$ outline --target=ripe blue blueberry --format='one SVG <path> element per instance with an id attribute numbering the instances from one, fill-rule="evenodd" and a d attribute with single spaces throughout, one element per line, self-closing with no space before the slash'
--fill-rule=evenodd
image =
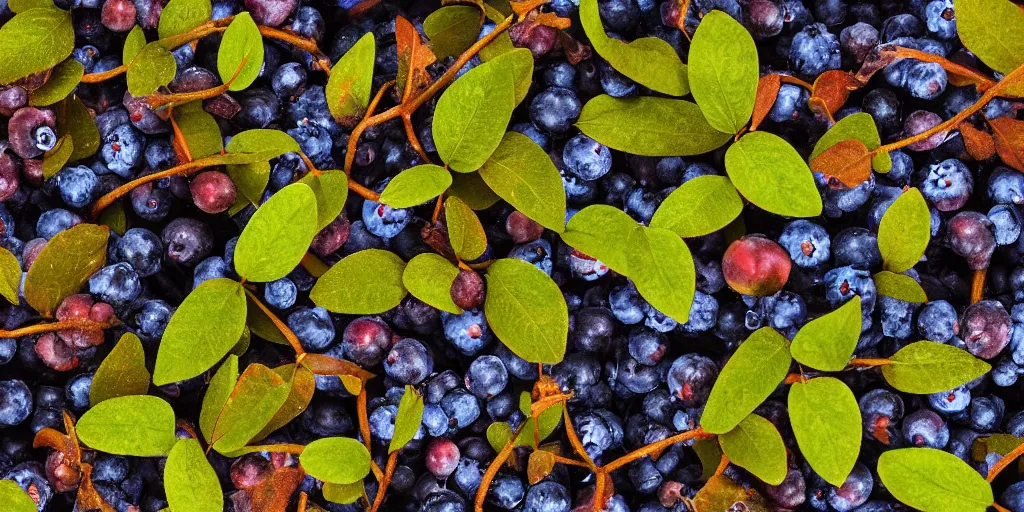
<path id="1" fill-rule="evenodd" d="M 318 307 L 311 308 L 301 307 L 290 313 L 287 319 L 287 324 L 297 337 L 305 350 L 319 352 L 326 350 L 333 344 L 335 337 L 335 330 L 334 323 L 326 309 Z"/>

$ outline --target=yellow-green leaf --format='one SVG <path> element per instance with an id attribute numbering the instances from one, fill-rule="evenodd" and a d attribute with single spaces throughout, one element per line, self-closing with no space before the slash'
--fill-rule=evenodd
<path id="1" fill-rule="evenodd" d="M 915 188 L 911 188 L 899 196 L 884 213 L 878 229 L 878 247 L 882 257 L 884 266 L 887 270 L 897 273 L 903 272 L 913 267 L 922 257 L 931 238 L 931 218 L 928 206 L 919 190 Z"/>
<path id="2" fill-rule="evenodd" d="M 715 130 L 707 121 L 697 104 L 688 101 L 647 96 L 632 98 L 616 98 L 606 95 L 599 95 L 586 103 L 576 124 L 583 133 L 605 145 L 624 152 L 645 156 L 683 156 L 704 154 L 724 145 L 732 136 Z"/>
<path id="3" fill-rule="evenodd" d="M 366 249 L 346 257 L 334 265 L 319 279 L 310 292 L 310 298 L 317 305 L 335 313 L 356 314 L 378 314 L 397 306 L 405 296 L 407 292 L 402 282 L 405 263 L 395 254 L 385 250 L 375 249 Z"/>
<path id="4" fill-rule="evenodd" d="M 451 5 L 433 11 L 423 22 L 423 29 L 429 40 L 431 48 L 437 58 L 442 59 L 451 56 L 458 56 L 475 42 L 482 26 L 483 14 L 480 9 L 469 5 Z"/>
<path id="5" fill-rule="evenodd" d="M 340 437 L 329 437 L 316 440 L 306 446 L 299 458 L 302 468 L 311 476 L 327 483 L 340 484 L 350 484 L 361 480 L 370 472 L 370 455 L 363 444 L 355 439 Z"/>
<path id="6" fill-rule="evenodd" d="M 176 60 L 172 53 L 159 42 L 152 42 L 144 46 L 132 60 L 127 69 L 126 76 L 128 91 L 134 96 L 146 96 L 156 92 L 161 87 L 168 85 L 174 77 L 176 72 Z"/>
<path id="7" fill-rule="evenodd" d="M 214 155 L 220 154 L 224 148 L 220 129 L 214 117 L 204 110 L 201 101 L 193 101 L 178 106 L 174 108 L 172 115 L 184 139 L 188 146 L 191 157 L 197 159 Z"/>
<path id="8" fill-rule="evenodd" d="M 991 370 L 991 365 L 956 347 L 929 341 L 919 341 L 910 344 L 897 351 L 890 359 L 891 364 L 882 366 L 882 373 L 886 381 L 893 387 L 905 393 L 928 394 L 949 390 L 978 378 Z"/>
<path id="9" fill-rule="evenodd" d="M 436 148 L 442 160 L 453 170 L 459 172 L 471 172 L 477 170 L 485 163 L 501 142 L 515 105 L 515 85 L 512 70 L 495 62 L 488 62 L 475 67 L 453 82 L 438 100 L 432 123 L 432 132 Z"/>
<path id="10" fill-rule="evenodd" d="M 286 401 L 290 393 L 291 385 L 272 370 L 263 365 L 254 363 L 249 365 L 239 378 L 216 420 L 211 436 L 213 448 L 222 454 L 234 452 L 243 447 L 260 433 Z"/>
<path id="11" fill-rule="evenodd" d="M 724 11 L 712 11 L 702 18 L 693 37 L 688 56 L 689 83 L 693 97 L 710 125 L 720 132 L 737 133 L 747 124 L 753 111 L 759 77 L 758 56 L 755 44 L 747 29 Z"/>
<path id="12" fill-rule="evenodd" d="M 556 363 L 562 360 L 565 353 L 568 330 L 568 310 L 563 296 L 557 285 L 546 274 L 527 262 L 516 259 L 498 259 L 488 268 L 486 276 L 487 291 L 484 309 L 487 322 L 499 339 L 516 355 L 531 362 Z"/>
<path id="13" fill-rule="evenodd" d="M 317 214 L 316 231 L 318 232 L 338 218 L 346 203 L 348 192 L 348 179 L 344 172 L 337 170 L 322 171 L 319 175 L 308 173 L 298 181 L 305 184 L 313 191 L 316 201 L 316 210 Z"/>
<path id="14" fill-rule="evenodd" d="M 44 180 L 47 180 L 52 177 L 62 169 L 71 157 L 74 151 L 74 145 L 72 135 L 65 135 L 59 139 L 54 147 L 45 153 L 43 158 L 42 169 Z"/>
<path id="15" fill-rule="evenodd" d="M 479 173 L 457 173 L 452 176 L 452 184 L 449 188 L 447 195 L 451 197 L 458 197 L 475 210 L 483 210 L 492 206 L 501 199 L 498 195 L 494 193 Z"/>
<path id="16" fill-rule="evenodd" d="M 207 442 L 211 441 L 218 418 L 225 404 L 231 395 L 239 376 L 238 355 L 229 355 L 211 379 L 202 402 L 199 421 L 200 430 Z"/>
<path id="17" fill-rule="evenodd" d="M 803 382 L 797 382 L 791 385 L 788 397 L 788 406 L 790 421 L 801 452 L 817 474 L 833 485 L 840 486 L 850 474 L 859 456 L 862 436 L 862 424 L 859 406 L 853 393 L 845 383 L 833 377 L 819 377 Z"/>
<path id="18" fill-rule="evenodd" d="M 74 147 L 71 155 L 68 160 L 73 162 L 94 155 L 100 146 L 100 137 L 97 125 L 88 109 L 81 100 L 76 97 L 71 97 L 62 102 L 59 111 L 57 131 L 59 137 L 71 136 L 74 141 Z"/>
<path id="19" fill-rule="evenodd" d="M 927 512 L 985 512 L 994 500 L 991 486 L 975 469 L 956 456 L 938 449 L 926 448 L 902 448 L 883 452 L 878 461 L 878 474 L 886 488 L 896 499 L 914 508 Z"/>
<path id="20" fill-rule="evenodd" d="M 350 484 L 343 484 L 323 483 L 322 492 L 325 500 L 334 503 L 345 504 L 349 504 L 353 503 L 364 495 L 364 484 L 361 480 Z"/>
<path id="21" fill-rule="evenodd" d="M 758 478 L 771 485 L 780 485 L 788 472 L 786 448 L 778 431 L 770 421 L 756 414 L 750 414 L 731 430 L 719 436 L 719 442 L 723 452 L 731 462 L 747 470 Z"/>
<path id="22" fill-rule="evenodd" d="M 789 343 L 784 337 L 770 327 L 763 327 L 750 335 L 738 348 L 722 369 L 713 387 L 701 419 L 702 428 L 710 433 L 721 434 L 730 431 L 737 425 L 769 396 L 783 380 L 788 372 L 791 362 Z"/>
<path id="23" fill-rule="evenodd" d="M 45 317 L 51 317 L 60 303 L 65 297 L 78 292 L 91 275 L 105 264 L 108 236 L 108 227 L 91 224 L 78 224 L 54 236 L 42 249 L 30 268 L 25 279 L 24 294 L 27 303 Z"/>
<path id="24" fill-rule="evenodd" d="M 176 512 L 209 512 L 223 509 L 224 498 L 218 477 L 198 441 L 189 437 L 177 441 L 168 456 L 163 473 L 165 491 L 168 504 Z"/>
<path id="25" fill-rule="evenodd" d="M 431 164 L 423 164 L 402 171 L 390 181 L 380 195 L 379 202 L 395 208 L 407 208 L 420 205 L 444 192 L 452 184 L 452 178 L 450 173 L 442 167 Z"/>
<path id="26" fill-rule="evenodd" d="M 209 20 L 212 14 L 211 0 L 170 0 L 163 8 L 160 14 L 158 26 L 158 32 L 159 38 L 163 39 L 187 32 Z"/>
<path id="27" fill-rule="evenodd" d="M 393 452 L 400 449 L 413 439 L 420 427 L 424 408 L 423 398 L 412 385 L 406 385 L 404 394 L 400 400 L 394 426 L 394 431 L 388 451 Z"/>
<path id="28" fill-rule="evenodd" d="M 570 246 L 583 253 L 599 260 L 620 274 L 628 276 L 628 255 L 631 249 L 628 242 L 638 224 L 627 214 L 612 206 L 596 204 L 582 209 L 570 219 L 561 238 Z"/>
<path id="29" fill-rule="evenodd" d="M 926 303 L 928 299 L 921 285 L 913 278 L 904 274 L 899 274 L 888 271 L 882 271 L 875 274 L 872 279 L 880 296 L 886 296 L 907 302 L 914 303 Z"/>
<path id="30" fill-rule="evenodd" d="M 803 364 L 822 371 L 839 371 L 845 368 L 851 357 L 859 339 L 862 329 L 861 300 L 858 295 L 835 310 L 805 324 L 797 333 L 790 348 L 792 357 Z"/>
<path id="31" fill-rule="evenodd" d="M 74 58 L 69 58 L 55 67 L 46 83 L 41 87 L 31 92 L 29 100 L 29 105 L 40 106 L 46 106 L 54 104 L 66 98 L 76 88 L 84 74 L 84 66 Z"/>
<path id="32" fill-rule="evenodd" d="M 229 90 L 234 91 L 240 91 L 249 87 L 258 76 L 264 64 L 264 49 L 262 37 L 258 28 L 248 12 L 242 12 L 236 15 L 224 33 L 219 47 L 217 59 L 217 68 L 219 76 L 224 83 L 230 83 Z"/>
<path id="33" fill-rule="evenodd" d="M 427 304 L 443 311 L 455 314 L 460 314 L 464 311 L 452 301 L 450 291 L 451 285 L 459 272 L 458 268 L 441 256 L 430 252 L 417 255 L 408 262 L 402 274 L 402 281 L 405 287 L 413 296 Z"/>
<path id="34" fill-rule="evenodd" d="M 954 0 L 957 33 L 964 46 L 994 70 L 1007 74 L 1024 64 L 1024 13 L 1019 6 L 1008 0 Z M 1024 90 L 1019 83 L 1012 88 L 1016 91 Z"/>
<path id="35" fill-rule="evenodd" d="M 7 508 L 7 512 L 37 512 L 37 505 L 27 493 L 26 493 L 14 480 L 0 480 L 0 502 L 4 503 Z"/>
<path id="36" fill-rule="evenodd" d="M 518 210 L 543 226 L 556 232 L 563 232 L 565 221 L 565 193 L 560 174 L 544 150 L 525 135 L 510 131 L 505 134 L 498 146 L 479 170 L 479 175 L 491 190 Z"/>
<path id="37" fill-rule="evenodd" d="M 457 256 L 466 261 L 477 259 L 487 248 L 487 238 L 482 225 L 473 210 L 458 198 L 450 197 L 445 202 L 445 216 L 451 245 Z"/>
<path id="38" fill-rule="evenodd" d="M 122 62 L 128 65 L 147 43 L 144 31 L 140 26 L 135 25 L 127 35 L 122 52 Z"/>
<path id="39" fill-rule="evenodd" d="M 4 248 L 0 248 L 0 294 L 9 302 L 14 305 L 20 304 L 19 295 L 22 274 L 21 267 L 16 257 L 11 252 Z"/>
<path id="40" fill-rule="evenodd" d="M 76 427 L 77 435 L 84 444 L 98 451 L 118 455 L 126 455 L 143 457 L 166 456 L 175 443 L 175 412 L 168 403 L 158 397 L 143 395 L 132 395 L 113 398 L 101 402 L 90 409 L 78 420 Z"/>
<path id="41" fill-rule="evenodd" d="M 293 183 L 280 190 L 258 209 L 249 221 L 239 238 L 235 249 L 234 260 L 236 271 L 241 277 L 254 282 L 269 282 L 285 276 L 299 264 L 317 232 L 317 214 L 316 197 L 310 187 L 301 183 Z"/>
<path id="42" fill-rule="evenodd" d="M 0 60 L 3 64 L 0 68 L 0 84 L 7 84 L 36 73 L 52 68 L 69 56 L 74 48 L 75 35 L 70 12 L 52 6 L 32 8 L 18 14 L 0 26 Z"/>
<path id="43" fill-rule="evenodd" d="M 790 144 L 778 136 L 765 132 L 753 132 L 743 137 L 727 150 L 725 158 L 726 171 L 733 184 L 746 199 L 768 212 L 791 217 L 812 217 L 822 214 L 822 201 L 809 168 L 802 158 Z"/>
<path id="44" fill-rule="evenodd" d="M 650 228 L 638 225 L 633 230 L 627 244 L 628 250 L 626 254 L 631 278 L 642 296 L 660 312 L 682 323 L 687 323 L 696 287 L 696 275 L 693 259 L 686 244 L 677 234 L 662 228 Z"/>
<path id="45" fill-rule="evenodd" d="M 727 177 L 710 175 L 697 177 L 683 184 L 669 194 L 655 212 L 650 222 L 651 227 L 665 228 L 683 237 L 693 237 L 706 235 L 722 229 L 742 214 L 743 202 L 735 188 Z"/>
<path id="46" fill-rule="evenodd" d="M 328 107 L 334 118 L 343 126 L 352 127 L 359 121 L 369 104 L 375 59 L 375 41 L 372 30 L 360 38 L 333 67 L 325 89 Z"/>
<path id="47" fill-rule="evenodd" d="M 816 143 L 808 160 L 818 156 L 833 146 L 845 140 L 854 139 L 861 141 L 870 150 L 877 149 L 882 143 L 874 119 L 870 114 L 862 112 L 850 115 L 840 120 L 827 131 Z M 872 157 L 872 166 L 876 171 L 884 173 L 888 172 L 892 166 L 891 158 L 888 152 L 881 152 Z"/>
<path id="48" fill-rule="evenodd" d="M 134 333 L 125 333 L 111 351 L 102 362 L 94 375 L 90 389 L 90 402 L 93 406 L 106 400 L 122 396 L 135 395 L 145 395 L 149 388 L 150 374 L 145 365 L 145 353 L 140 339 Z"/>

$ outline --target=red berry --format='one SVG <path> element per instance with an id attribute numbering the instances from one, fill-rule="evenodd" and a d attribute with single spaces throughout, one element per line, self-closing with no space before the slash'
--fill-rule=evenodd
<path id="1" fill-rule="evenodd" d="M 190 183 L 190 188 L 195 205 L 204 212 L 214 214 L 224 212 L 234 204 L 237 195 L 235 186 L 227 174 L 217 171 L 207 171 L 197 175 Z"/>
<path id="2" fill-rule="evenodd" d="M 114 32 L 126 32 L 130 30 L 134 27 L 136 18 L 136 5 L 130 0 L 106 0 L 102 6 L 101 15 L 101 23 L 108 29 Z"/>
<path id="3" fill-rule="evenodd" d="M 350 231 L 350 223 L 344 213 L 337 218 L 321 230 L 314 238 L 311 244 L 311 248 L 318 256 L 325 257 L 334 253 L 342 247 L 348 239 Z"/>
<path id="4" fill-rule="evenodd" d="M 475 271 L 469 270 L 462 270 L 456 277 L 451 286 L 450 291 L 450 296 L 455 304 L 464 309 L 472 309 L 479 308 L 483 304 L 485 297 L 485 285 L 483 279 Z"/>
<path id="5" fill-rule="evenodd" d="M 44 238 L 35 238 L 26 243 L 22 253 L 25 271 L 27 271 L 48 241 Z"/>
<path id="6" fill-rule="evenodd" d="M 434 438 L 428 443 L 426 454 L 426 467 L 434 476 L 440 479 L 446 478 L 453 473 L 458 465 L 461 455 L 458 446 L 450 440 L 443 438 Z"/>
<path id="7" fill-rule="evenodd" d="M 519 244 L 530 242 L 539 239 L 545 229 L 540 224 L 518 211 L 513 211 L 507 218 L 505 224 L 505 229 L 512 239 L 514 243 Z"/>
<path id="8" fill-rule="evenodd" d="M 773 241 L 758 235 L 745 237 L 732 243 L 725 252 L 722 262 L 722 270 L 727 284 L 734 290 L 744 295 L 765 296 L 774 294 L 785 285 L 789 277 L 792 263 L 785 249 Z"/>

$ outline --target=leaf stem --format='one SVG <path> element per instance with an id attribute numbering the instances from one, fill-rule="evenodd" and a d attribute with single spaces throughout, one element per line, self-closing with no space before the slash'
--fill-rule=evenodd
<path id="1" fill-rule="evenodd" d="M 583 461 L 590 469 L 596 473 L 599 472 L 599 468 L 593 461 L 584 448 L 576 432 L 570 416 L 567 407 L 563 407 L 563 416 L 565 424 L 565 427 L 570 444 Z"/>
<path id="2" fill-rule="evenodd" d="M 166 170 L 137 178 L 119 187 L 99 198 L 94 204 L 90 213 L 93 218 L 98 217 L 101 212 L 112 203 L 130 192 L 134 189 L 144 184 L 165 178 L 179 175 L 186 176 L 212 166 L 219 165 L 217 160 L 222 155 L 215 155 L 190 162 L 184 163 Z"/>
<path id="3" fill-rule="evenodd" d="M 259 445 L 247 446 L 240 450 L 246 453 L 266 452 L 281 453 L 285 453 L 295 455 L 301 455 L 306 446 L 298 444 L 271 444 L 269 445 Z"/>
<path id="4" fill-rule="evenodd" d="M 351 176 L 351 171 L 358 145 L 358 142 L 363 132 L 368 128 L 395 118 L 400 114 L 396 106 L 378 115 L 373 114 L 386 91 L 396 82 L 392 80 L 383 84 L 373 99 L 368 106 L 363 118 L 353 129 L 348 139 L 343 170 L 347 176 Z"/>
<path id="5" fill-rule="evenodd" d="M 368 452 L 372 452 L 371 437 L 368 419 L 367 404 L 367 393 L 364 385 L 357 396 L 357 413 L 360 433 L 363 438 L 364 445 Z M 383 475 L 380 469 L 375 462 L 371 459 L 371 469 L 379 483 L 383 480 Z"/>
<path id="6" fill-rule="evenodd" d="M 99 83 L 118 76 L 125 73 L 127 70 L 128 66 L 124 64 L 104 72 L 85 74 L 80 81 L 83 83 Z"/>
<path id="7" fill-rule="evenodd" d="M 306 352 L 302 347 L 300 342 L 292 330 L 270 310 L 267 306 L 262 303 L 252 290 L 244 288 L 247 295 L 250 299 L 271 321 L 274 325 L 284 336 L 299 357 Z"/>
<path id="8" fill-rule="evenodd" d="M 998 511 L 996 512 L 1011 512 L 1010 510 L 998 504 L 998 502 L 994 502 L 990 505 Z"/>
<path id="9" fill-rule="evenodd" d="M 986 280 L 987 268 L 976 270 L 973 275 L 971 291 L 971 296 L 970 303 L 973 304 L 982 300 L 985 283 Z"/>
<path id="10" fill-rule="evenodd" d="M 584 468 L 589 468 L 590 466 L 585 462 L 562 456 L 554 454 L 552 454 L 555 462 L 563 464 L 568 465 Z"/>
<path id="11" fill-rule="evenodd" d="M 858 358 L 856 359 L 852 359 L 849 364 L 850 367 L 862 367 L 866 368 L 891 365 L 895 363 L 889 359 L 881 358 L 864 358 L 862 359 Z"/>
<path id="12" fill-rule="evenodd" d="M 713 476 L 718 476 L 722 475 L 727 468 L 730 462 L 729 458 L 723 453 L 721 456 L 720 462 L 715 471 Z"/>
<path id="13" fill-rule="evenodd" d="M 329 267 L 327 265 L 313 254 L 308 251 L 303 257 L 300 264 L 314 277 L 318 278 L 328 271 Z"/>
<path id="14" fill-rule="evenodd" d="M 994 481 L 1001 471 L 1007 467 L 1007 466 L 1024 453 L 1024 443 L 1021 444 L 1012 450 L 1012 451 L 1001 458 L 990 468 L 986 478 L 988 482 Z"/>
<path id="15" fill-rule="evenodd" d="M 118 325 L 118 322 L 98 322 L 86 319 L 76 319 L 33 325 L 11 330 L 0 330 L 0 338 L 16 338 L 36 334 L 72 329 L 88 330 L 93 331 L 106 329 Z"/>
<path id="16" fill-rule="evenodd" d="M 701 427 L 678 434 L 654 443 L 649 444 L 623 456 L 602 467 L 602 471 L 612 471 L 621 467 L 633 461 L 654 453 L 677 443 L 693 439 L 709 439 L 715 436 L 704 431 Z"/>
<path id="17" fill-rule="evenodd" d="M 501 450 L 491 462 L 484 474 L 474 500 L 474 512 L 483 512 L 483 506 L 486 495 L 492 481 L 500 468 L 510 456 L 515 445 L 518 437 L 528 423 L 523 421 L 517 428 Z"/>
<path id="18" fill-rule="evenodd" d="M 283 42 L 287 43 L 301 50 L 308 52 L 314 57 L 316 66 L 329 76 L 331 72 L 331 65 L 330 60 L 319 48 L 315 40 L 310 38 L 309 39 L 298 36 L 293 33 L 272 27 L 259 25 L 258 29 L 261 35 Z"/>
<path id="19" fill-rule="evenodd" d="M 395 469 L 397 464 L 398 449 L 389 454 L 382 480 L 380 480 L 375 498 L 369 512 L 377 512 L 383 502 L 384 497 L 393 475 Z"/>
<path id="20" fill-rule="evenodd" d="M 979 90 L 985 90 L 994 86 L 997 82 L 973 69 L 962 65 L 940 56 L 911 48 L 901 47 L 897 46 L 895 49 L 896 56 L 900 58 L 910 58 L 926 62 L 938 63 L 948 72 L 970 79 L 976 82 Z"/>

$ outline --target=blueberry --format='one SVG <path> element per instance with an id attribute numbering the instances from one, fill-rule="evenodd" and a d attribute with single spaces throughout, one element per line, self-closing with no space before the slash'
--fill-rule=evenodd
<path id="1" fill-rule="evenodd" d="M 995 203 L 1006 204 L 1024 204 L 1024 174 L 1006 167 L 1000 166 L 993 171 L 989 178 L 987 186 L 987 194 L 989 199 Z"/>
<path id="2" fill-rule="evenodd" d="M 703 292 L 698 290 L 695 293 L 687 322 L 680 325 L 680 330 L 687 334 L 696 334 L 710 330 L 717 324 L 718 309 L 719 305 L 717 300 L 712 296 Z"/>
<path id="3" fill-rule="evenodd" d="M 31 415 L 33 408 L 32 393 L 29 387 L 21 380 L 6 380 L 0 382 L 0 426 L 8 427 L 17 425 L 23 422 Z"/>
<path id="4" fill-rule="evenodd" d="M 652 366 L 656 365 L 660 361 L 667 349 L 663 336 L 657 332 L 645 327 L 639 327 L 633 329 L 630 333 L 628 339 L 628 350 L 631 356 L 642 364 Z"/>
<path id="5" fill-rule="evenodd" d="M 855 295 L 859 295 L 861 299 L 864 327 L 871 327 L 871 313 L 874 309 L 877 292 L 869 271 L 856 269 L 850 266 L 844 266 L 835 268 L 827 272 L 824 277 L 824 282 L 826 286 L 826 299 L 834 308 L 844 303 Z"/>
<path id="6" fill-rule="evenodd" d="M 851 473 L 840 487 L 830 487 L 828 492 L 827 501 L 836 512 L 850 512 L 866 502 L 872 493 L 874 482 L 871 471 L 861 463 L 856 463 Z"/>
<path id="7" fill-rule="evenodd" d="M 1002 398 L 994 396 L 982 396 L 972 400 L 969 411 L 970 423 L 973 429 L 983 432 L 992 432 L 999 428 L 1002 421 L 1005 410 L 1005 404 Z"/>
<path id="8" fill-rule="evenodd" d="M 56 208 L 41 213 L 36 225 L 36 235 L 48 240 L 57 234 L 74 226 L 82 222 L 81 217 L 64 209 Z M 3 219 L 3 224 L 5 233 L 13 233 L 14 225 L 13 219 L 10 223 Z M 0 212 L 0 219 L 3 218 L 3 212 Z"/>
<path id="9" fill-rule="evenodd" d="M 114 128 L 103 140 L 100 149 L 100 154 L 108 169 L 126 179 L 130 179 L 134 176 L 133 170 L 142 158 L 145 146 L 145 136 L 139 131 L 129 124 L 123 124 Z"/>
<path id="10" fill-rule="evenodd" d="M 499 473 L 494 479 L 487 493 L 486 501 L 491 504 L 503 510 L 515 510 L 522 502 L 526 494 L 526 490 L 522 481 L 517 476 L 501 473 Z"/>
<path id="11" fill-rule="evenodd" d="M 438 405 L 434 404 L 426 404 L 424 408 L 422 419 L 422 424 L 426 429 L 428 434 L 435 437 L 443 436 L 447 434 L 449 426 L 449 419 L 442 408 Z"/>
<path id="12" fill-rule="evenodd" d="M 948 159 L 921 170 L 921 191 L 925 198 L 932 202 L 938 210 L 945 212 L 958 210 L 967 202 L 973 190 L 973 179 L 967 166 L 957 159 Z"/>
<path id="13" fill-rule="evenodd" d="M 772 121 L 780 123 L 798 118 L 801 111 L 806 108 L 807 102 L 809 98 L 809 94 L 804 88 L 790 84 L 782 84 L 772 108 L 769 112 L 768 116 Z"/>
<path id="14" fill-rule="evenodd" d="M 148 277 L 160 271 L 163 252 L 162 243 L 155 233 L 145 228 L 131 228 L 123 236 L 119 238 L 115 244 L 114 253 L 117 261 L 128 263 L 142 277 Z"/>
<path id="15" fill-rule="evenodd" d="M 949 440 L 949 428 L 945 421 L 936 413 L 928 409 L 921 409 L 906 416 L 903 422 L 902 431 L 904 440 L 911 445 L 918 447 L 926 447 L 936 449 L 944 449 Z"/>
<path id="16" fill-rule="evenodd" d="M 971 391 L 964 386 L 960 386 L 951 390 L 928 395 L 928 401 L 931 407 L 941 414 L 952 415 L 966 410 L 971 402 Z"/>
<path id="17" fill-rule="evenodd" d="M 637 89 L 637 84 L 632 80 L 619 72 L 610 65 L 603 61 L 600 61 L 598 67 L 600 73 L 599 80 L 601 87 L 605 94 L 615 98 L 622 98 L 633 95 Z"/>
<path id="18" fill-rule="evenodd" d="M 480 415 L 480 409 L 477 397 L 460 388 L 449 391 L 441 400 L 440 405 L 445 414 L 450 418 L 449 425 L 449 435 L 453 434 L 473 424 Z"/>
<path id="19" fill-rule="evenodd" d="M 355 425 L 350 415 L 341 403 L 335 399 L 316 400 L 307 410 L 303 412 L 301 420 L 304 428 L 313 435 L 327 437 L 349 435 L 353 432 Z"/>
<path id="20" fill-rule="evenodd" d="M 959 330 L 959 322 L 957 312 L 949 302 L 942 300 L 928 302 L 920 311 L 917 321 L 917 327 L 919 335 L 928 340 L 941 343 L 949 341 Z"/>
<path id="21" fill-rule="evenodd" d="M 93 378 L 93 374 L 81 374 L 68 380 L 65 389 L 67 399 L 70 403 L 72 408 L 78 411 L 83 411 L 89 408 L 90 404 L 90 399 L 89 397 Z"/>
<path id="22" fill-rule="evenodd" d="M 382 444 L 388 443 L 392 438 L 394 434 L 395 423 L 397 416 L 397 406 L 391 405 L 383 405 L 370 412 L 368 421 L 372 439 L 376 442 Z"/>
<path id="23" fill-rule="evenodd" d="M 168 223 L 161 233 L 161 238 L 166 250 L 166 254 L 169 259 L 188 267 L 194 266 L 211 253 L 213 244 L 213 234 L 209 226 L 200 221 L 187 218 L 176 218 Z"/>
<path id="24" fill-rule="evenodd" d="M 820 23 L 815 23 L 805 27 L 793 37 L 789 54 L 790 62 L 794 70 L 803 75 L 816 76 L 827 70 L 838 69 L 841 64 L 840 44 L 834 34 L 830 33 L 825 25 Z"/>
<path id="25" fill-rule="evenodd" d="M 932 100 L 940 96 L 945 90 L 948 78 L 945 69 L 942 68 L 940 64 L 931 62 L 919 62 L 911 65 L 905 76 L 904 85 L 913 97 L 925 100 Z"/>
<path id="26" fill-rule="evenodd" d="M 394 344 L 384 361 L 384 369 L 389 377 L 403 384 L 417 384 L 423 381 L 433 370 L 433 358 L 425 346 L 419 341 L 409 338 L 403 338 Z"/>
<path id="27" fill-rule="evenodd" d="M 325 309 L 318 307 L 311 308 L 301 307 L 290 313 L 287 319 L 288 327 L 295 333 L 305 350 L 319 352 L 326 350 L 333 344 L 335 337 L 335 328 L 329 313 Z"/>
<path id="28" fill-rule="evenodd" d="M 458 314 L 444 312 L 440 313 L 446 339 L 453 344 L 458 351 L 467 356 L 475 356 L 479 354 L 493 342 L 494 337 L 481 310 L 474 309 Z"/>
<path id="29" fill-rule="evenodd" d="M 37 462 L 26 462 L 13 467 L 0 477 L 5 480 L 12 480 L 21 488 L 32 496 L 37 505 L 39 511 L 45 511 L 54 494 L 53 488 L 47 480 L 45 475 L 44 468 Z"/>
<path id="30" fill-rule="evenodd" d="M 286 277 L 265 284 L 264 297 L 269 306 L 279 309 L 287 309 L 294 305 L 296 301 L 298 291 L 296 285 Z"/>
<path id="31" fill-rule="evenodd" d="M 54 178 L 60 191 L 61 197 L 65 203 L 74 208 L 82 208 L 88 205 L 93 201 L 98 181 L 96 175 L 90 168 L 83 166 L 75 166 L 73 167 L 66 167 L 57 173 Z"/>
<path id="32" fill-rule="evenodd" d="M 681 401 L 684 407 L 699 407 L 703 405 L 709 396 L 713 385 L 718 375 L 718 368 L 711 359 L 697 354 L 685 354 L 674 361 L 668 372 L 667 377 L 669 390 L 675 398 Z"/>
<path id="33" fill-rule="evenodd" d="M 609 304 L 612 312 L 616 319 L 625 324 L 630 325 L 638 323 L 644 319 L 644 307 L 646 303 L 640 296 L 632 282 L 627 282 L 626 284 L 611 289 L 609 293 Z"/>
<path id="34" fill-rule="evenodd" d="M 544 481 L 530 487 L 528 491 L 522 508 L 523 512 L 569 512 L 571 505 L 570 495 L 567 489 L 562 485 L 553 481 Z"/>
<path id="35" fill-rule="evenodd" d="M 212 256 L 203 260 L 195 267 L 193 275 L 193 289 L 206 281 L 219 278 L 224 278 L 229 276 L 230 270 L 224 259 L 218 256 Z"/>
<path id="36" fill-rule="evenodd" d="M 524 122 L 522 123 L 517 123 L 510 126 L 510 130 L 520 133 L 527 136 L 536 144 L 546 151 L 550 149 L 551 142 L 550 137 L 539 129 L 531 122 Z"/>
<path id="37" fill-rule="evenodd" d="M 98 271 L 89 278 L 89 291 L 96 299 L 110 304 L 116 308 L 125 307 L 137 298 L 143 290 L 139 275 L 130 264 L 122 262 L 104 267 Z"/>
<path id="38" fill-rule="evenodd" d="M 396 209 L 386 205 L 369 200 L 364 200 L 362 208 L 362 220 L 367 230 L 371 233 L 384 239 L 389 239 L 394 237 L 407 226 L 412 217 L 410 209 Z"/>
<path id="39" fill-rule="evenodd" d="M 530 105 L 530 118 L 534 125 L 544 131 L 554 134 L 561 134 L 567 131 L 578 118 L 581 112 L 582 105 L 578 97 L 571 89 L 560 87 L 550 87 L 535 96 Z"/>
<path id="40" fill-rule="evenodd" d="M 553 268 L 551 244 L 547 240 L 539 239 L 528 243 L 515 246 L 509 253 L 508 257 L 522 260 L 532 264 L 537 268 L 550 276 Z"/>
<path id="41" fill-rule="evenodd" d="M 581 134 L 574 137 L 567 142 L 563 150 L 563 160 L 568 170 L 581 179 L 592 181 L 601 178 L 610 171 L 612 164 L 612 157 L 610 149 L 585 135 Z"/>
<path id="42" fill-rule="evenodd" d="M 134 318 L 134 323 L 137 329 L 136 332 L 143 340 L 157 340 L 162 337 L 165 328 L 174 310 L 165 301 L 158 300 L 148 300 L 144 302 Z"/>
<path id="43" fill-rule="evenodd" d="M 1021 214 L 1017 206 L 1012 204 L 1000 204 L 992 207 L 989 211 L 987 215 L 992 224 L 996 243 L 999 245 L 1009 245 L 1015 243 L 1021 235 L 1022 221 Z"/>
<path id="44" fill-rule="evenodd" d="M 542 76 L 543 81 L 546 86 L 551 87 L 573 88 L 576 75 L 576 71 L 575 67 L 565 61 L 559 61 L 552 64 L 545 69 Z"/>
<path id="45" fill-rule="evenodd" d="M 471 363 L 466 373 L 465 382 L 467 389 L 479 398 L 488 399 L 502 392 L 508 383 L 508 374 L 502 362 L 498 357 L 491 355 L 485 355 L 479 357 Z"/>

